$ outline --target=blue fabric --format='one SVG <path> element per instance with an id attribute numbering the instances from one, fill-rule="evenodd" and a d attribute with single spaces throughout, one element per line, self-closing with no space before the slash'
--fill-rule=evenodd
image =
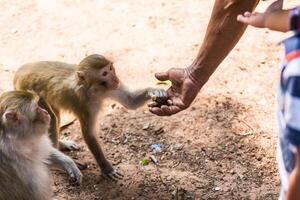
<path id="1" fill-rule="evenodd" d="M 287 77 L 282 75 L 287 69 L 292 70 L 291 67 L 300 67 L 300 62 L 295 64 L 295 59 L 293 65 L 289 65 L 290 62 L 285 61 L 282 67 L 281 74 L 280 78 L 281 78 L 279 90 L 278 95 L 278 108 L 277 110 L 279 118 L 278 123 L 280 124 L 279 137 L 281 152 L 282 157 L 285 168 L 289 175 L 295 167 L 295 154 L 292 152 L 291 147 L 300 147 L 300 131 L 290 126 L 288 120 L 287 122 L 285 116 L 290 115 L 294 115 L 295 113 L 300 111 L 295 111 L 292 107 L 292 109 L 285 110 L 286 106 L 286 96 L 288 95 L 294 100 L 299 99 L 300 95 L 300 76 L 293 76 Z M 294 35 L 284 41 L 285 49 L 287 54 L 296 50 L 300 49 L 300 31 L 296 31 Z M 300 124 L 300 118 L 299 121 Z"/>
<path id="2" fill-rule="evenodd" d="M 300 49 L 300 30 L 296 30 L 292 36 L 288 38 L 283 41 L 285 49 L 285 54 L 288 54 L 292 52 Z"/>
<path id="3" fill-rule="evenodd" d="M 293 145 L 297 147 L 300 147 L 300 131 L 293 128 L 287 124 L 284 130 L 284 136 L 286 139 L 288 141 Z"/>
<path id="4" fill-rule="evenodd" d="M 289 29 L 292 30 L 296 30 L 300 28 L 300 7 L 295 7 L 297 8 L 292 9 L 289 16 Z"/>
<path id="5" fill-rule="evenodd" d="M 291 173 L 295 166 L 295 155 L 290 149 L 290 145 L 289 140 L 283 139 L 285 138 L 280 138 L 280 144 L 282 156 L 285 168 L 285 170 L 289 173 Z"/>
<path id="6" fill-rule="evenodd" d="M 294 77 L 290 77 L 288 80 L 287 85 L 287 92 L 291 94 L 292 96 L 297 97 L 299 98 L 300 96 L 300 77 L 296 77 L 298 76 Z M 300 63 L 299 66 L 297 67 L 300 67 Z"/>

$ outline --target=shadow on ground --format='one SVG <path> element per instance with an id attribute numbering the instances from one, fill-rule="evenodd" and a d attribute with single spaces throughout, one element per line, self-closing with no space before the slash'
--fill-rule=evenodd
<path id="1" fill-rule="evenodd" d="M 276 166 L 274 166 L 274 156 L 267 156 L 256 142 L 264 132 L 258 132 L 256 121 L 245 119 L 245 113 L 249 113 L 251 108 L 240 103 L 235 99 L 221 95 L 219 96 L 210 96 L 196 100 L 192 107 L 186 111 L 171 117 L 157 117 L 147 112 L 140 110 L 136 111 L 128 111 L 117 105 L 112 105 L 112 112 L 100 120 L 100 130 L 98 134 L 108 158 L 119 170 L 125 174 L 124 179 L 114 184 L 100 177 L 100 171 L 86 147 L 80 138 L 76 137 L 82 147 L 81 152 L 71 152 L 70 155 L 74 158 L 82 160 L 89 164 L 89 169 L 83 171 L 84 179 L 81 187 L 71 187 L 66 182 L 66 177 L 56 174 L 54 179 L 57 184 L 66 185 L 54 193 L 58 196 L 65 195 L 70 199 L 276 199 L 278 194 L 278 183 L 273 181 L 277 175 Z M 152 155 L 158 160 L 157 166 L 152 162 L 145 166 L 140 165 L 141 160 Z M 76 122 L 66 132 L 76 132 L 77 137 L 81 133 Z M 161 144 L 162 152 L 154 153 L 151 148 L 151 144 Z"/>

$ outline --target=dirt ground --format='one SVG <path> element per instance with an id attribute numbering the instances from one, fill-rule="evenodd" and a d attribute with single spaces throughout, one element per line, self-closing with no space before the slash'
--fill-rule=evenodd
<path id="1" fill-rule="evenodd" d="M 53 187 L 55 199 L 59 200 L 142 199 L 217 199 L 224 200 L 239 199 L 277 199 L 280 185 L 275 154 L 277 137 L 274 111 L 275 105 L 275 96 L 281 52 L 281 46 L 277 44 L 284 38 L 283 34 L 248 28 L 241 41 L 221 65 L 202 90 L 190 108 L 172 117 L 158 117 L 150 114 L 145 106 L 135 111 L 129 111 L 114 102 L 106 101 L 99 123 L 100 127 L 96 133 L 109 160 L 125 175 L 124 179 L 115 183 L 104 180 L 100 175 L 100 171 L 82 139 L 77 121 L 61 134 L 80 143 L 81 151 L 65 152 L 73 158 L 87 163 L 89 167 L 82 172 L 84 176 L 82 186 L 71 186 L 64 172 L 53 171 Z M 48 0 L 16 1 L 0 0 L 0 92 L 12 89 L 12 81 L 15 70 L 24 63 L 40 60 L 57 60 L 74 63 L 78 63 L 86 54 L 99 53 L 105 55 L 112 59 L 122 80 L 131 88 L 140 88 L 148 86 L 155 86 L 156 82 L 153 76 L 155 72 L 167 70 L 171 67 L 184 67 L 189 65 L 195 56 L 203 38 L 214 1 L 200 0 L 171 1 L 165 0 L 147 0 L 141 1 L 123 0 Z M 152 155 L 158 160 L 157 166 L 152 162 L 145 166 L 140 165 L 140 161 Z M 151 144 L 160 144 L 162 152 L 153 152 Z M 270 1 L 262 1 L 258 9 L 263 10 Z M 285 6 L 289 7 L 297 2 L 289 0 Z"/>

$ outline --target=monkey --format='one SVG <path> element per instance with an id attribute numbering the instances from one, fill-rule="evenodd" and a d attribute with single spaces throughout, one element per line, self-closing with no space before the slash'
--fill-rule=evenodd
<path id="1" fill-rule="evenodd" d="M 0 154 L 0 200 L 11 199 L 22 200 L 28 199 L 41 200 L 43 197 L 47 200 L 51 198 L 50 181 L 47 167 L 45 163 L 50 155 L 51 144 L 46 134 L 49 125 L 50 119 L 48 114 L 39 108 L 37 107 L 37 103 L 33 95 L 28 94 L 25 92 L 9 92 L 3 94 L 0 98 Z"/>
<path id="2" fill-rule="evenodd" d="M 40 200 L 44 199 L 48 200 L 51 196 L 49 172 L 46 165 L 52 146 L 47 134 L 50 118 L 47 112 L 37 106 L 37 100 L 32 94 L 25 92 L 6 92 L 0 98 L 0 114 L 1 118 L 0 127 L 0 200 L 11 199 L 31 199 Z"/>
<path id="3" fill-rule="evenodd" d="M 18 90 L 31 90 L 37 93 L 40 97 L 40 105 L 49 112 L 51 118 L 50 129 L 51 139 L 55 147 L 61 150 L 75 150 L 79 147 L 73 142 L 59 140 L 58 129 L 60 121 L 60 114 L 62 110 L 68 111 L 74 114 L 80 122 L 81 130 L 83 138 L 98 164 L 104 177 L 114 180 L 120 179 L 124 176 L 114 169 L 106 158 L 94 133 L 96 131 L 97 117 L 100 110 L 102 101 L 107 98 L 111 98 L 117 101 L 129 109 L 135 109 L 139 107 L 152 97 L 159 98 L 163 98 L 167 95 L 163 89 L 147 88 L 131 92 L 121 83 L 117 75 L 112 61 L 99 54 L 93 54 L 86 57 L 77 64 L 70 64 L 57 61 L 43 61 L 25 64 L 18 69 L 14 78 L 14 87 Z"/>
<path id="4" fill-rule="evenodd" d="M 48 133 L 50 122 L 50 117 L 47 111 L 38 106 L 38 101 L 39 97 L 36 94 L 24 91 L 10 91 L 3 93 L 0 97 L 0 200 L 50 200 L 52 195 L 51 184 L 51 180 L 48 167 L 51 165 L 56 166 L 62 169 L 68 169 L 70 176 L 76 179 L 80 183 L 82 174 L 72 159 L 63 154 L 53 147 L 49 138 Z M 51 154 L 55 163 L 50 163 Z M 73 165 L 74 171 L 68 165 Z"/>

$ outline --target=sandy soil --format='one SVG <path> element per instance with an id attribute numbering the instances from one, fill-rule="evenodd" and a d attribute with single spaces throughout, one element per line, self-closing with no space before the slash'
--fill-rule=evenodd
<path id="1" fill-rule="evenodd" d="M 267 31 L 249 28 L 237 46 L 218 69 L 190 108 L 176 116 L 160 118 L 149 113 L 145 106 L 135 111 L 128 111 L 113 102 L 106 102 L 99 123 L 100 127 L 97 133 L 108 158 L 125 176 L 123 180 L 115 183 L 104 180 L 100 175 L 100 171 L 88 149 L 81 138 L 79 126 L 77 122 L 61 134 L 80 143 L 81 151 L 66 153 L 73 158 L 87 163 L 89 167 L 83 171 L 84 178 L 81 187 L 71 186 L 65 173 L 53 171 L 53 191 L 56 199 L 88 200 L 113 199 L 230 199 L 277 199 L 280 186 L 275 156 L 276 140 L 276 125 L 274 115 L 276 85 L 281 54 L 279 43 L 284 35 Z M 40 60 L 57 60 L 76 63 L 89 53 L 101 53 L 112 59 L 122 80 L 131 88 L 154 86 L 156 82 L 152 75 L 156 72 L 166 70 L 171 67 L 184 67 L 190 64 L 197 52 L 200 42 L 203 38 L 214 1 L 200 0 L 172 1 L 162 0 L 152 1 L 116 0 L 106 1 L 54 0 L 16 1 L 0 0 L 0 28 L 1 32 L 0 43 L 0 91 L 12 90 L 12 81 L 15 70 L 24 63 Z M 146 166 L 141 166 L 140 160 L 154 154 L 159 164 L 150 163 Z M 162 145 L 162 153 L 154 153 L 150 146 L 157 143 Z M 263 10 L 270 1 L 260 3 L 259 9 Z M 288 7 L 295 4 L 295 0 L 286 2 Z"/>

